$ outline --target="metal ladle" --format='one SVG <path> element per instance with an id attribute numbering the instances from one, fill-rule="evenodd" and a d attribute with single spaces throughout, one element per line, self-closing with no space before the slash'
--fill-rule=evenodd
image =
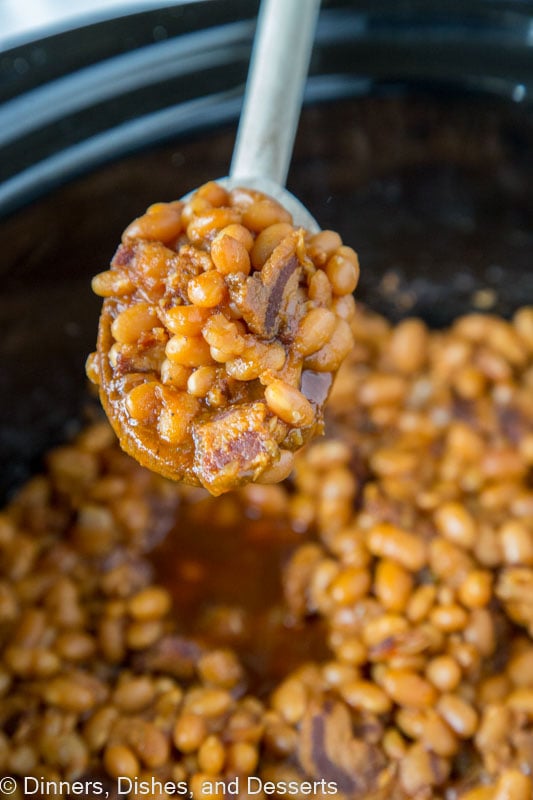
<path id="1" fill-rule="evenodd" d="M 274 197 L 291 213 L 295 224 L 315 233 L 321 228 L 305 206 L 284 187 L 290 163 L 312 48 L 320 0 L 263 0 L 260 9 L 241 116 L 229 176 L 216 180 L 228 190 L 240 186 L 259 190 Z"/>
<path id="2" fill-rule="evenodd" d="M 321 229 L 301 202 L 284 188 L 300 111 L 320 0 L 263 0 L 260 13 L 241 118 L 229 177 L 218 179 L 218 183 L 229 189 L 240 187 L 261 191 L 275 198 L 292 216 L 295 225 L 316 234 Z M 98 350 L 100 356 L 100 395 L 104 408 L 120 438 L 122 447 L 145 466 L 175 480 L 182 480 L 185 473 L 180 463 L 178 471 L 168 454 L 169 448 L 137 435 L 134 428 L 130 428 L 123 403 L 117 401 L 112 368 L 108 356 L 113 344 L 111 313 L 104 303 L 99 325 Z M 326 382 L 320 379 L 319 394 L 313 389 L 316 406 L 324 403 L 331 384 L 329 372 Z M 260 477 L 266 481 L 280 480 L 281 473 L 275 471 Z M 293 460 L 280 458 L 280 467 L 290 469 Z"/>

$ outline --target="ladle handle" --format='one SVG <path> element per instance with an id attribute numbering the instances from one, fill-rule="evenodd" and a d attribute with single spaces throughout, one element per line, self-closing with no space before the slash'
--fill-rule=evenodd
<path id="1" fill-rule="evenodd" d="M 262 0 L 244 99 L 230 173 L 231 179 L 266 178 L 284 187 L 289 167 L 309 64 L 320 0 Z"/>

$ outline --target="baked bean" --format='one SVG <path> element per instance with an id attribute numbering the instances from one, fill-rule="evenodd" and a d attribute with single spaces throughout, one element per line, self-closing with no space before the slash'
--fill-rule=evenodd
<path id="1" fill-rule="evenodd" d="M 338 466 L 332 469 L 324 476 L 320 490 L 321 499 L 324 501 L 344 501 L 349 500 L 354 496 L 356 489 L 356 483 L 353 476 L 347 468 Z"/>
<path id="2" fill-rule="evenodd" d="M 95 352 L 88 355 L 85 364 L 85 368 L 86 374 L 89 379 L 95 386 L 99 386 L 101 381 L 100 372 L 100 361 L 98 353 Z"/>
<path id="3" fill-rule="evenodd" d="M 406 531 L 387 523 L 381 523 L 373 527 L 368 534 L 368 547 L 371 553 L 376 556 L 389 559 L 398 563 L 406 569 L 414 571 L 422 569 L 426 562 L 427 554 L 425 543 L 421 539 Z"/>
<path id="4" fill-rule="evenodd" d="M 432 786 L 438 785 L 444 781 L 447 775 L 446 762 L 435 755 L 428 752 L 421 743 L 416 743 L 409 748 L 405 756 L 399 764 L 401 784 L 406 792 L 413 797 L 420 791 Z"/>
<path id="5" fill-rule="evenodd" d="M 400 705 L 417 709 L 422 708 L 431 707 L 435 702 L 437 698 L 437 694 L 433 686 L 418 674 L 405 670 L 387 670 L 383 679 L 383 685 L 385 690 L 392 700 Z"/>
<path id="6" fill-rule="evenodd" d="M 151 206 L 147 213 L 133 221 L 125 230 L 123 236 L 123 241 L 130 239 L 139 239 L 153 241 L 170 242 L 178 236 L 182 229 L 181 215 L 182 203 L 159 203 Z"/>
<path id="7" fill-rule="evenodd" d="M 219 234 L 213 241 L 211 248 L 211 256 L 217 270 L 223 275 L 227 275 L 237 273 L 248 275 L 250 271 L 250 256 L 244 244 L 240 241 L 231 237 L 226 234 Z"/>
<path id="8" fill-rule="evenodd" d="M 242 220 L 243 224 L 250 230 L 258 233 L 273 225 L 281 223 L 287 223 L 292 225 L 292 217 L 288 211 L 272 198 L 265 197 L 256 201 L 243 210 Z"/>
<path id="9" fill-rule="evenodd" d="M 404 757 L 407 750 L 407 745 L 404 738 L 396 728 L 388 728 L 383 735 L 383 750 L 386 756 L 394 761 L 397 761 Z"/>
<path id="10" fill-rule="evenodd" d="M 94 655 L 95 647 L 95 642 L 92 636 L 82 632 L 72 631 L 67 631 L 56 638 L 55 648 L 59 655 L 64 659 L 77 662 L 82 662 L 87 660 Z"/>
<path id="11" fill-rule="evenodd" d="M 219 687 L 226 689 L 232 688 L 239 683 L 243 676 L 241 665 L 233 652 L 229 650 L 214 650 L 201 658 L 198 665 L 199 672 L 205 681 Z"/>
<path id="12" fill-rule="evenodd" d="M 463 738 L 469 738 L 473 736 L 478 726 L 478 715 L 475 709 L 468 703 L 456 694 L 447 693 L 442 695 L 437 702 L 436 708 L 438 712 L 457 735 Z"/>
<path id="13" fill-rule="evenodd" d="M 387 713 L 391 708 L 391 701 L 387 694 L 379 687 L 370 681 L 358 680 L 348 683 L 342 687 L 342 696 L 350 706 L 358 710 L 366 711 L 370 713 L 377 714 Z"/>
<path id="14" fill-rule="evenodd" d="M 169 309 L 164 312 L 164 318 L 166 327 L 174 334 L 181 334 L 189 336 L 195 336 L 201 333 L 203 327 L 210 317 L 210 313 L 209 309 L 200 307 L 197 305 L 190 305 L 188 306 L 175 306 Z"/>
<path id="15" fill-rule="evenodd" d="M 476 734 L 476 744 L 483 750 L 489 751 L 500 746 L 502 742 L 506 741 L 512 719 L 512 711 L 507 705 L 495 704 L 487 707 L 483 712 L 478 730 Z"/>
<path id="16" fill-rule="evenodd" d="M 204 338 L 211 348 L 215 348 L 231 355 L 238 355 L 242 353 L 245 347 L 245 341 L 242 335 L 242 331 L 237 322 L 227 319 L 222 313 L 218 313 L 211 316 L 202 331 Z"/>
<path id="17" fill-rule="evenodd" d="M 294 463 L 294 453 L 287 450 L 280 450 L 278 461 L 264 471 L 260 478 L 260 482 L 264 484 L 275 484 L 286 479 L 291 474 Z"/>
<path id="18" fill-rule="evenodd" d="M 128 603 L 128 611 L 135 619 L 144 620 L 158 619 L 163 616 L 170 610 L 171 604 L 171 599 L 169 593 L 163 588 L 153 586 L 139 592 L 130 599 Z"/>
<path id="19" fill-rule="evenodd" d="M 109 617 L 101 619 L 98 629 L 98 641 L 99 647 L 105 658 L 110 663 L 118 663 L 124 658 L 125 652 L 125 633 L 123 619 Z"/>
<path id="20" fill-rule="evenodd" d="M 527 648 L 511 657 L 507 669 L 509 677 L 516 686 L 533 686 L 533 647 L 527 647 Z"/>
<path id="21" fill-rule="evenodd" d="M 356 313 L 356 305 L 354 297 L 351 295 L 337 296 L 332 300 L 332 308 L 337 316 L 345 320 L 350 323 L 354 320 Z"/>
<path id="22" fill-rule="evenodd" d="M 336 322 L 335 314 L 327 309 L 323 308 L 316 308 L 310 310 L 303 319 L 300 324 L 295 340 L 295 344 L 299 351 L 303 356 L 307 356 L 321 349 L 329 340 L 334 330 Z"/>
<path id="23" fill-rule="evenodd" d="M 205 365 L 198 368 L 188 377 L 187 384 L 187 389 L 189 393 L 195 397 L 205 397 L 216 382 L 217 375 L 215 367 Z"/>
<path id="24" fill-rule="evenodd" d="M 467 400 L 472 400 L 481 396 L 484 392 L 486 388 L 487 380 L 485 375 L 482 370 L 473 365 L 465 365 L 456 372 L 452 379 L 452 384 L 455 391 L 459 396 Z"/>
<path id="25" fill-rule="evenodd" d="M 197 772 L 192 777 L 190 781 L 190 790 L 193 797 L 202 797 L 207 799 L 205 800 L 224 800 L 224 791 L 221 784 L 214 780 L 211 774 L 203 772 Z"/>
<path id="26" fill-rule="evenodd" d="M 167 390 L 173 394 L 167 393 L 163 394 L 163 408 L 159 416 L 157 427 L 160 436 L 163 440 L 176 445 L 182 443 L 186 438 L 188 434 L 189 426 L 196 414 L 198 409 L 198 399 L 191 395 L 177 390 Z"/>
<path id="27" fill-rule="evenodd" d="M 358 679 L 360 674 L 358 670 L 352 665 L 346 664 L 336 661 L 331 661 L 324 664 L 322 670 L 322 675 L 325 681 L 328 686 L 338 688 L 345 684 Z"/>
<path id="28" fill-rule="evenodd" d="M 232 703 L 231 695 L 225 690 L 217 688 L 203 688 L 189 694 L 187 708 L 190 712 L 205 717 L 217 716 L 223 713 L 229 709 Z"/>
<path id="29" fill-rule="evenodd" d="M 424 746 L 438 755 L 444 758 L 448 758 L 454 756 L 459 749 L 459 744 L 457 738 L 440 716 L 432 709 L 428 709 L 422 721 L 422 729 L 421 733 Z"/>
<path id="30" fill-rule="evenodd" d="M 277 379 L 268 384 L 265 390 L 265 399 L 270 409 L 285 422 L 291 425 L 303 426 L 311 424 L 314 418 L 314 412 L 312 406 L 302 393 L 296 388 L 281 380 Z"/>
<path id="31" fill-rule="evenodd" d="M 468 642 L 467 643 L 452 641 L 450 644 L 450 652 L 457 661 L 464 673 L 473 673 L 480 665 L 480 654 L 474 645 Z"/>
<path id="32" fill-rule="evenodd" d="M 533 307 L 529 306 L 517 310 L 513 318 L 513 325 L 521 340 L 526 346 L 531 354 L 533 351 Z"/>
<path id="33" fill-rule="evenodd" d="M 350 604 L 365 596 L 368 592 L 371 582 L 370 574 L 365 570 L 360 569 L 356 567 L 348 567 L 341 572 L 333 581 L 330 586 L 329 592 L 334 601 L 340 605 Z"/>
<path id="34" fill-rule="evenodd" d="M 126 398 L 126 408 L 130 416 L 137 421 L 146 424 L 152 423 L 155 419 L 160 408 L 160 397 L 158 393 L 158 383 L 154 381 L 148 381 L 133 388 L 128 394 Z"/>
<path id="35" fill-rule="evenodd" d="M 201 186 L 196 192 L 195 195 L 200 198 L 207 200 L 213 207 L 227 206 L 229 204 L 230 200 L 229 194 L 227 190 L 219 184 L 214 181 L 209 181 Z"/>
<path id="36" fill-rule="evenodd" d="M 436 587 L 433 585 L 422 585 L 415 590 L 409 599 L 406 610 L 406 614 L 409 620 L 413 622 L 421 622 L 428 616 L 436 598 Z"/>
<path id="37" fill-rule="evenodd" d="M 392 333 L 388 349 L 388 354 L 394 367 L 402 373 L 412 374 L 422 369 L 427 357 L 428 337 L 427 329 L 422 321 L 415 319 L 406 319 L 399 323 Z"/>
<path id="38" fill-rule="evenodd" d="M 144 331 L 148 331 L 158 324 L 160 324 L 155 310 L 148 303 L 138 303 L 122 311 L 115 319 L 111 327 L 111 332 L 116 341 L 126 344 L 131 344 L 135 343 Z"/>
<path id="39" fill-rule="evenodd" d="M 309 284 L 309 298 L 318 305 L 328 307 L 332 305 L 332 288 L 329 280 L 325 272 L 318 270 L 311 278 Z"/>
<path id="40" fill-rule="evenodd" d="M 350 450 L 347 444 L 337 439 L 329 439 L 321 441 L 316 441 L 308 450 L 306 454 L 306 462 L 312 467 L 319 470 L 348 464 L 351 456 Z"/>
<path id="41" fill-rule="evenodd" d="M 94 293 L 102 297 L 122 296 L 130 294 L 135 290 L 135 285 L 127 275 L 117 270 L 108 270 L 94 276 L 91 283 L 91 287 Z"/>
<path id="42" fill-rule="evenodd" d="M 374 590 L 378 598 L 384 607 L 391 611 L 401 612 L 405 609 L 411 595 L 413 587 L 413 580 L 411 574 L 399 564 L 394 561 L 386 559 L 381 559 L 378 563 L 375 573 L 375 583 Z"/>
<path id="43" fill-rule="evenodd" d="M 90 751 L 97 753 L 103 749 L 110 738 L 111 731 L 118 717 L 119 713 L 117 708 L 113 706 L 103 706 L 95 711 L 87 721 L 84 728 L 84 737 Z"/>
<path id="44" fill-rule="evenodd" d="M 195 367 L 208 365 L 213 363 L 209 346 L 205 340 L 200 336 L 189 336 L 181 334 L 176 334 L 168 341 L 165 351 L 167 358 L 174 363 L 187 367 Z"/>
<path id="45" fill-rule="evenodd" d="M 408 623 L 405 618 L 399 615 L 388 614 L 384 614 L 368 621 L 364 626 L 362 633 L 362 637 L 364 642 L 368 648 L 377 647 L 383 642 L 407 632 L 409 627 Z"/>
<path id="46" fill-rule="evenodd" d="M 375 451 L 371 460 L 372 470 L 382 476 L 398 476 L 413 471 L 417 465 L 417 459 L 416 454 L 394 448 L 389 448 L 385 447 Z"/>
<path id="47" fill-rule="evenodd" d="M 395 721 L 398 729 L 402 731 L 406 736 L 412 739 L 420 739 L 423 733 L 425 718 L 425 711 L 411 707 L 402 707 L 395 713 Z"/>
<path id="48" fill-rule="evenodd" d="M 117 779 L 121 776 L 134 779 L 139 776 L 140 769 L 138 760 L 130 748 L 124 745 L 117 744 L 107 747 L 104 753 L 104 765 L 107 772 L 111 777 Z"/>
<path id="49" fill-rule="evenodd" d="M 430 542 L 429 547 L 429 560 L 430 566 L 434 574 L 438 576 L 440 580 L 450 583 L 452 585 L 459 585 L 465 578 L 468 573 L 473 567 L 472 558 L 466 553 L 464 549 L 443 538 L 438 537 Z"/>
<path id="50" fill-rule="evenodd" d="M 134 621 L 127 626 L 125 639 L 128 647 L 133 650 L 143 650 L 155 644 L 161 637 L 163 630 L 161 621 L 156 619 Z"/>
<path id="51" fill-rule="evenodd" d="M 335 231 L 327 230 L 323 230 L 313 236 L 310 241 L 309 254 L 316 266 L 320 267 L 324 266 L 331 257 L 342 245 L 341 237 Z"/>
<path id="52" fill-rule="evenodd" d="M 511 324 L 501 318 L 495 318 L 488 331 L 488 337 L 487 341 L 490 347 L 500 353 L 511 365 L 519 367 L 525 364 L 527 360 L 527 350 L 519 334 L 515 330 Z"/>
<path id="53" fill-rule="evenodd" d="M 527 434 L 523 436 L 519 444 L 520 453 L 522 457 L 529 465 L 533 464 L 533 434 Z"/>
<path id="54" fill-rule="evenodd" d="M 182 221 L 185 226 L 187 226 L 191 223 L 195 216 L 208 211 L 214 207 L 211 204 L 208 199 L 197 196 L 193 196 L 184 204 L 182 215 Z"/>
<path id="55" fill-rule="evenodd" d="M 226 236 L 228 236 L 240 242 L 245 248 L 248 253 L 251 251 L 255 241 L 252 233 L 244 225 L 235 223 L 227 226 L 220 231 L 216 238 Z"/>
<path id="56" fill-rule="evenodd" d="M 444 605 L 436 606 L 430 613 L 429 619 L 434 626 L 445 632 L 453 632 L 463 630 L 466 626 L 468 622 L 468 614 L 462 607 L 457 604 Z"/>
<path id="57" fill-rule="evenodd" d="M 187 226 L 187 236 L 193 243 L 200 242 L 214 238 L 219 231 L 231 224 L 239 224 L 241 221 L 241 215 L 236 209 L 228 207 L 218 207 L 209 209 L 194 215 Z"/>
<path id="58" fill-rule="evenodd" d="M 487 449 L 482 460 L 482 468 L 485 475 L 490 478 L 504 478 L 508 479 L 515 475 L 520 475 L 527 469 L 519 450 L 513 447 L 500 448 Z"/>
<path id="59" fill-rule="evenodd" d="M 259 754 L 256 746 L 249 742 L 234 742 L 227 750 L 227 762 L 229 770 L 239 775 L 253 775 L 256 769 L 259 759 Z"/>
<path id="60" fill-rule="evenodd" d="M 354 666 L 358 666 L 365 663 L 368 658 L 368 650 L 361 640 L 355 637 L 348 638 L 342 638 L 341 642 L 335 645 L 335 653 L 342 663 L 350 664 Z"/>
<path id="61" fill-rule="evenodd" d="M 139 711 L 151 704 L 154 697 L 154 688 L 153 683 L 147 676 L 132 677 L 123 680 L 116 689 L 113 695 L 113 703 L 122 710 L 129 713 Z"/>
<path id="62" fill-rule="evenodd" d="M 533 785 L 531 777 L 516 769 L 509 769 L 502 774 L 497 782 L 493 796 L 493 800 L 529 800 L 533 792 Z"/>
<path id="63" fill-rule="evenodd" d="M 360 388 L 358 398 L 359 402 L 366 406 L 372 406 L 382 404 L 396 403 L 401 401 L 405 394 L 406 384 L 402 377 L 390 374 L 382 373 L 384 374 L 374 374 L 369 377 Z"/>
<path id="64" fill-rule="evenodd" d="M 501 674 L 488 677 L 480 682 L 477 693 L 477 699 L 479 707 L 487 706 L 493 704 L 499 703 L 506 698 L 510 691 L 511 687 L 511 682 L 506 674 Z"/>
<path id="65" fill-rule="evenodd" d="M 499 532 L 500 541 L 504 559 L 507 564 L 520 564 L 529 566 L 533 566 L 533 530 L 529 528 L 524 522 L 517 520 L 509 520 L 503 524 Z"/>
<path id="66" fill-rule="evenodd" d="M 186 711 L 179 716 L 176 722 L 173 733 L 173 740 L 176 748 L 185 754 L 195 752 L 201 745 L 207 735 L 207 727 L 205 719 L 197 713 Z"/>
<path id="67" fill-rule="evenodd" d="M 527 715 L 529 717 L 533 716 L 533 690 L 528 687 L 521 687 L 513 690 L 507 699 L 507 703 L 511 709 Z"/>
<path id="68" fill-rule="evenodd" d="M 486 606 L 490 602 L 492 595 L 492 576 L 489 572 L 481 570 L 470 572 L 458 589 L 458 597 L 462 604 L 469 608 L 478 608 Z"/>
<path id="69" fill-rule="evenodd" d="M 307 693 L 302 683 L 295 679 L 291 679 L 284 682 L 277 688 L 272 697 L 272 705 L 282 716 L 286 722 L 293 724 L 301 720 L 306 709 L 307 701 Z"/>
<path id="70" fill-rule="evenodd" d="M 353 346 L 353 336 L 349 325 L 344 319 L 337 319 L 337 321 L 329 342 L 317 351 L 306 357 L 304 364 L 306 368 L 321 372 L 329 372 L 336 371 Z"/>
<path id="71" fill-rule="evenodd" d="M 162 362 L 161 369 L 161 382 L 165 385 L 171 386 L 178 389 L 186 389 L 189 378 L 192 373 L 192 368 L 182 365 L 167 358 Z"/>
<path id="72" fill-rule="evenodd" d="M 221 304 L 225 300 L 227 289 L 223 278 L 219 271 L 212 270 L 190 279 L 188 285 L 187 292 L 189 300 L 192 304 L 201 308 L 212 308 Z"/>
<path id="73" fill-rule="evenodd" d="M 434 657 L 427 665 L 426 670 L 426 675 L 433 685 L 442 692 L 451 692 L 459 685 L 462 675 L 460 667 L 456 661 L 451 656 L 445 655 Z"/>
<path id="74" fill-rule="evenodd" d="M 44 688 L 43 696 L 46 702 L 52 706 L 56 706 L 66 711 L 70 711 L 76 713 L 84 712 L 92 708 L 97 702 L 97 696 L 88 686 L 84 686 L 81 682 L 66 676 L 57 676 L 48 682 Z"/>
<path id="75" fill-rule="evenodd" d="M 345 245 L 341 245 L 341 246 L 337 248 L 336 253 L 351 262 L 355 266 L 359 269 L 359 259 L 358 255 L 353 248 Z"/>
<path id="76" fill-rule="evenodd" d="M 359 268 L 352 261 L 337 253 L 328 260 L 325 269 L 334 293 L 340 296 L 353 293 L 357 285 L 359 277 Z"/>
<path id="77" fill-rule="evenodd" d="M 218 737 L 214 735 L 209 735 L 202 743 L 198 751 L 198 762 L 200 769 L 209 774 L 215 775 L 221 772 L 223 768 L 225 759 L 225 750 L 224 746 Z"/>
<path id="78" fill-rule="evenodd" d="M 167 736 L 151 722 L 141 721 L 132 724 L 128 731 L 127 738 L 129 743 L 142 763 L 149 768 L 156 769 L 163 766 L 168 760 L 170 750 Z"/>
<path id="79" fill-rule="evenodd" d="M 271 225 L 260 232 L 255 240 L 250 255 L 252 265 L 256 269 L 260 269 L 265 263 L 271 255 L 274 250 L 283 239 L 291 233 L 293 229 L 291 224 L 284 222 Z"/>
<path id="80" fill-rule="evenodd" d="M 465 507 L 457 503 L 450 502 L 439 507 L 434 517 L 437 528 L 441 534 L 452 542 L 466 549 L 472 548 L 476 541 L 477 535 L 477 531 L 474 519 Z"/>

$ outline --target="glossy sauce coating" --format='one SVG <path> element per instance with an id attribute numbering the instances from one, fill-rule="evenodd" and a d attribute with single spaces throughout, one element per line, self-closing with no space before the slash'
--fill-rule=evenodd
<path id="1" fill-rule="evenodd" d="M 216 183 L 207 183 L 186 202 L 158 203 L 127 227 L 110 269 L 93 278 L 93 290 L 104 298 L 96 352 L 87 359 L 87 375 L 99 385 L 102 402 L 124 448 L 144 466 L 180 482 L 205 486 L 215 496 L 252 481 L 278 482 L 292 469 L 293 453 L 314 436 L 323 433 L 323 409 L 336 372 L 354 342 L 349 324 L 354 314 L 353 293 L 360 275 L 357 255 L 331 230 L 314 235 L 293 226 L 291 216 L 277 201 L 257 191 L 239 188 L 228 192 Z"/>

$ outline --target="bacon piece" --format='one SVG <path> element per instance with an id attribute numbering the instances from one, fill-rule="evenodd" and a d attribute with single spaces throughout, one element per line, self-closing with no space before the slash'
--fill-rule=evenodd
<path id="1" fill-rule="evenodd" d="M 260 272 L 245 278 L 240 275 L 231 276 L 230 285 L 230 294 L 234 302 L 251 331 L 264 339 L 271 339 L 277 335 L 284 320 L 289 314 L 289 307 L 298 287 L 302 270 L 297 254 L 298 245 L 301 237 L 301 231 L 295 231 L 284 238 L 274 250 Z"/>
<path id="2" fill-rule="evenodd" d="M 279 457 L 278 446 L 266 423 L 267 407 L 261 402 L 234 405 L 212 416 L 208 422 L 198 423 L 193 426 L 193 436 L 195 444 L 194 472 L 202 483 L 214 495 L 220 494 L 240 483 L 252 480 Z"/>
<path id="3" fill-rule="evenodd" d="M 316 702 L 311 705 L 303 719 L 300 732 L 299 751 L 299 758 L 301 766 L 310 777 L 336 783 L 338 792 L 354 800 L 384 800 L 389 796 L 393 774 L 393 767 L 387 768 L 384 755 L 378 747 L 354 736 L 349 712 L 345 706 L 331 699 L 321 703 Z"/>

